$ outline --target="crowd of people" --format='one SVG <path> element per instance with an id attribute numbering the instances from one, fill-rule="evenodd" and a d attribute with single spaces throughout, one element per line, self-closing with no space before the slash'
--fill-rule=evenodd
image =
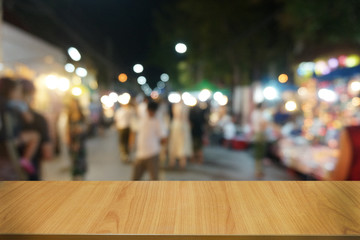
<path id="1" fill-rule="evenodd" d="M 120 106 L 115 113 L 115 122 L 119 135 L 119 147 L 122 161 L 127 162 L 134 162 L 133 180 L 139 180 L 147 169 L 152 180 L 158 180 L 159 176 L 159 167 L 167 167 L 171 169 L 176 168 L 177 161 L 180 169 L 185 169 L 189 161 L 202 164 L 203 160 L 202 148 L 204 132 L 207 124 L 207 109 L 202 109 L 199 107 L 190 108 L 181 102 L 170 105 L 164 101 L 156 102 L 150 99 L 146 99 L 138 105 L 132 103 Z"/>
<path id="2" fill-rule="evenodd" d="M 54 146 L 57 141 L 56 136 L 51 136 L 51 132 L 48 119 L 42 114 L 34 110 L 34 98 L 36 90 L 32 80 L 4 77 L 0 79 L 0 181 L 11 180 L 42 180 L 41 164 L 43 160 L 49 160 L 53 159 L 55 153 Z M 88 129 L 89 123 L 77 99 L 72 98 L 66 111 L 66 121 L 65 140 L 71 157 L 72 175 L 73 180 L 83 180 L 87 170 L 85 141 L 88 134 Z"/>
<path id="3" fill-rule="evenodd" d="M 217 112 L 218 116 L 210 116 L 210 104 L 199 104 L 193 107 L 186 106 L 183 102 L 172 104 L 164 100 L 154 101 L 150 98 L 146 98 L 139 103 L 132 101 L 128 104 L 118 105 L 114 114 L 115 126 L 118 132 L 118 137 L 120 157 L 123 162 L 133 164 L 132 180 L 141 180 L 145 171 L 149 172 L 151 180 L 159 180 L 159 167 L 186 169 L 189 162 L 200 164 L 204 163 L 203 148 L 203 143 L 212 138 L 208 135 L 216 136 L 218 129 L 220 134 L 219 138 L 215 138 L 215 145 L 220 143 L 228 148 L 239 132 L 235 117 L 226 112 L 226 108 L 220 108 Z M 24 79 L 8 78 L 2 77 L 0 81 L 0 180 L 42 180 L 41 162 L 54 157 L 54 144 L 56 140 L 50 133 L 49 122 L 45 116 L 34 110 L 34 97 L 36 90 L 32 81 Z M 250 136 L 247 140 L 253 147 L 253 157 L 255 161 L 255 176 L 258 180 L 264 177 L 263 159 L 269 158 L 281 165 L 281 160 L 277 150 L 277 143 L 279 139 L 293 135 L 302 135 L 301 115 L 297 117 L 288 113 L 281 104 L 272 113 L 260 103 L 255 107 L 250 118 L 248 130 L 245 126 L 239 131 Z M 95 104 L 90 104 L 89 111 L 85 112 L 77 98 L 72 97 L 67 100 L 68 105 L 65 111 L 65 123 L 64 139 L 71 161 L 71 174 L 73 180 L 84 180 L 88 169 L 86 149 L 86 139 L 97 131 L 98 125 L 102 123 L 102 107 Z M 360 146 L 358 141 L 359 127 L 354 126 L 345 128 L 339 136 L 339 158 L 329 179 L 346 180 L 360 179 L 360 159 L 356 149 Z"/>

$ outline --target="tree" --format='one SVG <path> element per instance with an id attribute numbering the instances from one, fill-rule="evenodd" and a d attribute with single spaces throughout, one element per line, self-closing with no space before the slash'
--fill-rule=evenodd
<path id="1" fill-rule="evenodd" d="M 278 59 L 284 59 L 283 55 L 284 51 L 278 51 L 281 49 L 288 48 L 291 44 L 284 44 L 289 38 L 283 36 L 277 29 L 278 24 L 277 17 L 282 6 L 282 2 L 271 0 L 225 1 L 220 2 L 216 0 L 199 0 L 195 1 L 187 0 L 183 0 L 174 5 L 159 18 L 158 22 L 160 38 L 167 42 L 175 41 L 173 39 L 182 39 L 188 44 L 189 48 L 186 59 L 188 66 L 189 75 L 192 79 L 200 80 L 204 78 L 210 79 L 215 82 L 223 82 L 228 86 L 232 86 L 236 84 L 248 84 L 255 78 L 259 78 L 262 72 L 266 71 L 269 62 L 279 63 Z"/>

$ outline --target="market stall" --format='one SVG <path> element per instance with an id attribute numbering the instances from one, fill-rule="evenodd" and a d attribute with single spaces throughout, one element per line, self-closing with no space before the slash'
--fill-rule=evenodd
<path id="1" fill-rule="evenodd" d="M 300 63 L 297 69 L 297 82 L 300 87 L 297 92 L 302 114 L 303 120 L 302 132 L 301 136 L 292 137 L 288 136 L 279 142 L 279 149 L 282 160 L 285 165 L 303 174 L 318 179 L 325 179 L 329 173 L 333 170 L 336 164 L 338 156 L 339 136 L 343 126 L 356 125 L 360 124 L 360 117 L 357 109 L 360 105 L 360 100 L 359 96 L 360 90 L 360 56 L 353 54 L 348 56 L 343 55 L 335 57 L 319 59 L 314 62 L 306 62 Z"/>

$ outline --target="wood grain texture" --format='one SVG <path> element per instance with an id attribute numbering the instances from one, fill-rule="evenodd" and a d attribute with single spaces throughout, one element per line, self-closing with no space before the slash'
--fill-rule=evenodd
<path id="1" fill-rule="evenodd" d="M 232 236 L 256 236 L 260 235 L 273 236 L 307 236 L 320 235 L 324 236 L 337 235 L 360 236 L 360 182 L 0 182 L 0 239 L 10 239 L 11 235 L 3 234 L 22 234 L 55 235 L 53 239 L 64 239 L 56 237 L 63 235 L 80 236 L 96 234 L 111 237 L 115 235 L 143 235 L 139 239 L 162 239 L 150 236 L 169 235 L 187 235 L 192 237 L 180 239 L 206 239 L 202 237 L 223 235 Z M 134 239 L 129 237 L 115 239 Z"/>

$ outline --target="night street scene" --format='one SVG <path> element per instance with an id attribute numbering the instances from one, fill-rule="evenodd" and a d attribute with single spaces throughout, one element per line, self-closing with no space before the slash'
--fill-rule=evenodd
<path id="1" fill-rule="evenodd" d="M 312 180 L 360 180 L 360 13 L 360 0 L 315 0 L 106 0 L 0 0 L 1 15 L 0 34 L 0 181 L 17 180 L 60 180 L 121 181 L 144 180 L 189 181 L 218 180 L 251 181 L 256 180 L 303 181 Z"/>

